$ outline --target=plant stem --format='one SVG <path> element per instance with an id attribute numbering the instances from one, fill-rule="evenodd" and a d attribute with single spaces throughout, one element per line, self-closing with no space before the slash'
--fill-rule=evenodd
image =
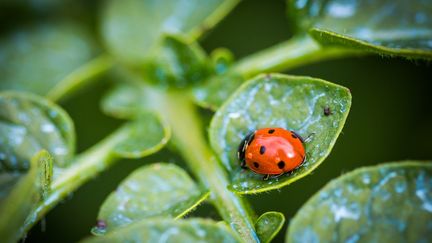
<path id="1" fill-rule="evenodd" d="M 202 126 L 195 107 L 188 96 L 186 92 L 176 91 L 156 91 L 152 93 L 152 98 L 157 106 L 158 113 L 171 125 L 173 137 L 173 142 L 187 162 L 190 168 L 205 187 L 210 190 L 210 199 L 224 220 L 230 223 L 230 226 L 239 233 L 240 237 L 247 242 L 260 242 L 255 232 L 253 220 L 246 200 L 240 196 L 228 190 L 227 187 L 229 183 L 227 173 L 216 158 L 207 143 L 203 131 Z"/>
<path id="2" fill-rule="evenodd" d="M 290 39 L 277 45 L 253 54 L 238 61 L 232 68 L 233 71 L 241 74 L 246 78 L 248 78 L 264 72 L 274 72 L 283 71 L 322 60 L 326 60 L 353 55 L 360 55 L 361 52 L 344 48 L 326 47 L 321 46 L 308 35 L 303 35 L 301 36 L 297 36 Z"/>
<path id="3" fill-rule="evenodd" d="M 114 61 L 108 54 L 103 54 L 80 67 L 68 75 L 63 79 L 55 86 L 50 90 L 46 96 L 49 99 L 53 101 L 58 101 L 65 98 L 75 91 L 84 86 L 89 84 L 91 81 L 95 80 L 95 77 L 104 73 L 110 69 L 114 65 Z"/>
<path id="4" fill-rule="evenodd" d="M 119 129 L 111 135 L 100 142 L 85 152 L 77 156 L 70 167 L 61 172 L 61 173 L 51 186 L 51 190 L 45 200 L 41 201 L 31 212 L 23 226 L 23 232 L 26 232 L 51 209 L 60 201 L 90 179 L 95 177 L 96 175 L 105 170 L 116 161 L 117 157 L 113 156 L 111 152 L 113 147 L 128 136 L 128 134 L 125 129 Z"/>

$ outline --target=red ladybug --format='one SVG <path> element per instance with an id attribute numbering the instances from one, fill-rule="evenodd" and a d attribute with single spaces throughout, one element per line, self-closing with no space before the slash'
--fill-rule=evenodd
<path id="1" fill-rule="evenodd" d="M 241 163 L 241 168 L 249 168 L 256 173 L 265 175 L 263 179 L 268 179 L 269 175 L 281 175 L 297 168 L 304 162 L 305 156 L 304 141 L 299 135 L 292 131 L 289 131 L 282 128 L 263 128 L 253 132 L 246 136 L 239 146 L 237 155 Z"/>

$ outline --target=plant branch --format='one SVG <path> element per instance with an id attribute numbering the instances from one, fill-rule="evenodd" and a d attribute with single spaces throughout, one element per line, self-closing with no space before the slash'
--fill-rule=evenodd
<path id="1" fill-rule="evenodd" d="M 300 66 L 317 62 L 322 60 L 326 60 L 349 56 L 358 55 L 362 54 L 362 52 L 350 49 L 330 47 L 325 47 L 321 46 L 308 35 L 304 35 L 300 36 L 294 37 L 289 40 L 244 58 L 240 60 L 232 67 L 232 71 L 242 74 L 246 78 L 248 78 L 264 72 L 276 72 L 285 71 Z"/>
<path id="2" fill-rule="evenodd" d="M 173 142 L 187 162 L 190 168 L 205 187 L 211 191 L 210 199 L 224 220 L 230 223 L 231 227 L 238 232 L 242 239 L 248 242 L 260 242 L 255 232 L 254 225 L 249 206 L 244 198 L 228 190 L 227 187 L 229 183 L 227 173 L 216 158 L 212 151 L 208 146 L 195 107 L 185 92 L 177 91 L 154 91 L 151 98 L 155 101 L 157 111 L 171 126 L 173 134 Z"/>
<path id="3" fill-rule="evenodd" d="M 80 67 L 68 75 L 63 79 L 55 86 L 50 90 L 46 96 L 49 99 L 53 101 L 58 101 L 67 97 L 73 92 L 86 85 L 89 85 L 98 76 L 104 73 L 110 69 L 114 65 L 114 61 L 108 54 L 103 54 Z"/>
<path id="4" fill-rule="evenodd" d="M 66 196 L 74 191 L 90 179 L 95 177 L 95 176 L 109 167 L 118 159 L 111 152 L 113 147 L 120 141 L 126 138 L 128 134 L 125 129 L 118 129 L 117 131 L 85 152 L 79 155 L 72 161 L 72 165 L 63 171 L 61 171 L 51 186 L 51 190 L 46 198 L 37 205 L 31 212 L 23 226 L 23 232 L 26 232 L 60 201 L 64 199 Z"/>

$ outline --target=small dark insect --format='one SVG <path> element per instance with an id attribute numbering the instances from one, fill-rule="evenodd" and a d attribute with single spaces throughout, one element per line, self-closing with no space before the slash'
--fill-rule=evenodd
<path id="1" fill-rule="evenodd" d="M 325 107 L 324 110 L 324 115 L 327 116 L 331 115 L 332 113 L 331 109 L 329 108 L 331 107 Z"/>
<path id="2" fill-rule="evenodd" d="M 99 229 L 105 229 L 107 226 L 105 221 L 100 219 L 98 221 L 97 219 L 96 227 Z"/>

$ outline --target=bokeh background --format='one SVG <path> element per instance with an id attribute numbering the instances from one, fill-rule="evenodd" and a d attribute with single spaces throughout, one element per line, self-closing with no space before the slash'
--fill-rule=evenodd
<path id="1" fill-rule="evenodd" d="M 431 64 L 424 61 L 416 61 L 371 55 L 366 57 L 338 60 L 323 62 L 291 70 L 289 74 L 304 75 L 325 79 L 349 87 L 353 96 L 353 105 L 345 127 L 331 154 L 313 174 L 280 190 L 248 196 L 258 214 L 273 210 L 283 212 L 288 222 L 305 202 L 331 179 L 358 167 L 377 164 L 385 162 L 411 159 L 422 160 L 432 159 L 432 79 Z M 123 160 L 72 194 L 47 215 L 44 220 L 33 228 L 27 236 L 26 242 L 75 242 L 87 236 L 96 219 L 99 207 L 107 195 L 116 188 L 117 184 L 136 168 L 152 162 L 169 161 L 182 164 L 181 158 L 166 149 L 154 155 L 140 160 Z M 283 0 L 245 0 L 238 5 L 233 12 L 200 42 L 208 52 L 219 47 L 229 48 L 235 55 L 237 59 L 290 38 L 292 34 L 286 14 L 286 6 Z M 5 1 L 0 7 L 0 34 L 4 35 L 17 26 L 41 19 L 55 21 L 59 18 L 70 18 L 83 23 L 93 30 L 95 39 L 99 41 L 98 30 L 98 7 L 104 1 L 53 1 L 30 0 L 26 1 Z M 88 89 L 82 91 L 62 104 L 75 122 L 77 134 L 78 152 L 85 150 L 115 129 L 123 122 L 101 114 L 99 103 L 102 96 L 112 86 L 112 80 L 105 78 Z M 218 219 L 218 215 L 210 205 L 203 205 L 189 216 L 209 217 Z M 274 241 L 282 243 L 288 223 Z M 202 109 L 203 115 L 208 122 L 213 113 Z"/>

